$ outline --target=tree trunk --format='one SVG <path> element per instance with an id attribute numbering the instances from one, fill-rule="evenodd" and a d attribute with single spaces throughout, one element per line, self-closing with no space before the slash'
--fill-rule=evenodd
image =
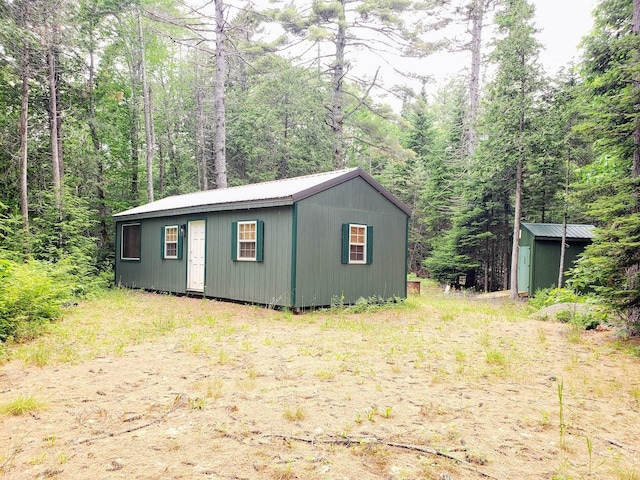
<path id="1" fill-rule="evenodd" d="M 155 142 L 153 128 L 153 114 L 151 100 L 151 90 L 147 83 L 145 53 L 145 49 L 140 9 L 138 8 L 137 16 L 139 52 L 141 80 L 142 84 L 144 118 L 146 150 L 147 193 L 149 202 L 154 202 L 153 170 L 153 160 L 155 148 Z"/>
<path id="2" fill-rule="evenodd" d="M 557 288 L 563 288 L 564 284 L 564 268 L 566 253 L 567 242 L 566 244 L 567 233 L 568 201 L 569 185 L 569 173 L 570 163 L 567 157 L 565 168 L 565 186 L 563 204 L 563 217 L 562 234 L 560 248 L 560 258 Z"/>
<path id="3" fill-rule="evenodd" d="M 225 97 L 225 85 L 227 69 L 226 66 L 226 28 L 224 14 L 224 7 L 223 0 L 215 0 L 216 26 L 216 44 L 215 63 L 216 67 L 215 78 L 215 101 L 216 123 L 214 154 L 215 177 L 216 188 L 227 188 L 226 156 L 226 126 Z"/>
<path id="4" fill-rule="evenodd" d="M 101 146 L 97 130 L 95 110 L 95 96 L 94 92 L 95 72 L 95 57 L 93 32 L 92 28 L 91 35 L 91 44 L 89 54 L 89 77 L 88 81 L 89 103 L 89 127 L 95 155 L 96 155 L 96 165 L 97 169 L 96 176 L 96 191 L 98 202 L 97 206 L 99 221 L 99 229 L 100 247 L 104 246 L 108 243 L 109 235 L 106 222 L 107 210 L 105 200 L 106 198 L 104 188 L 104 164 Z"/>
<path id="5" fill-rule="evenodd" d="M 482 53 L 482 34 L 484 15 L 487 8 L 492 0 L 473 0 L 471 15 L 472 24 L 471 37 L 471 70 L 469 80 L 469 104 L 465 127 L 466 133 L 466 143 L 467 153 L 470 157 L 474 154 L 477 144 L 476 124 L 479 105 L 480 92 L 479 88 L 480 84 L 480 72 Z"/>
<path id="6" fill-rule="evenodd" d="M 335 39 L 335 58 L 333 66 L 332 88 L 333 92 L 331 110 L 330 124 L 333 135 L 333 163 L 336 168 L 341 169 L 345 167 L 344 148 L 344 123 L 343 86 L 345 71 L 345 52 L 347 39 L 346 34 L 345 0 L 339 0 L 340 9 L 337 32 Z"/>
<path id="7" fill-rule="evenodd" d="M 209 185 L 207 169 L 207 160 L 205 146 L 205 131 L 204 108 L 204 103 L 201 83 L 203 82 L 199 77 L 199 58 L 196 51 L 195 74 L 194 72 L 195 84 L 196 123 L 195 128 L 195 159 L 197 174 L 198 190 L 207 190 Z"/>
<path id="8" fill-rule="evenodd" d="M 25 43 L 23 47 L 21 65 L 21 105 L 19 129 L 20 135 L 19 161 L 20 179 L 20 206 L 22 219 L 23 233 L 23 245 L 26 252 L 29 252 L 29 221 L 28 198 L 28 120 L 29 94 L 30 60 L 29 46 Z M 25 0 L 23 7 L 21 22 L 21 27 L 27 29 L 30 18 L 30 0 Z"/>
<path id="9" fill-rule="evenodd" d="M 514 217 L 513 234 L 511 258 L 510 281 L 510 296 L 513 300 L 519 298 L 517 281 L 518 267 L 519 240 L 520 232 L 520 222 L 522 206 L 521 207 L 523 167 L 523 161 L 521 156 L 519 156 L 516 169 L 516 187 L 514 205 Z"/>
<path id="10" fill-rule="evenodd" d="M 134 47 L 131 52 L 131 86 L 132 92 L 131 99 L 130 122 L 131 168 L 131 200 L 137 205 L 139 201 L 139 179 L 138 175 L 139 165 L 139 114 L 140 104 L 139 100 L 140 80 L 140 60 Z"/>
<path id="11" fill-rule="evenodd" d="M 47 62 L 48 70 L 47 74 L 49 94 L 49 110 L 50 132 L 50 145 L 52 168 L 52 175 L 56 207 L 60 212 L 62 200 L 60 168 L 58 134 L 56 90 L 57 90 L 56 81 L 56 68 L 53 42 L 52 40 L 47 52 Z"/>

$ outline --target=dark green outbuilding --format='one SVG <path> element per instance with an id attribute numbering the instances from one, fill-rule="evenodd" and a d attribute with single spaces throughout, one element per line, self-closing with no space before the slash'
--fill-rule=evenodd
<path id="1" fill-rule="evenodd" d="M 351 304 L 362 298 L 375 296 L 383 298 L 406 297 L 407 254 L 409 208 L 359 167 L 264 183 L 172 196 L 116 214 L 116 251 L 115 274 L 116 283 L 123 286 L 299 309 L 330 305 L 336 301 Z"/>
<path id="2" fill-rule="evenodd" d="M 522 223 L 519 245 L 518 258 L 518 290 L 521 294 L 534 295 L 538 289 L 557 287 L 560 262 L 563 231 L 563 224 L 537 223 Z M 592 240 L 595 227 L 593 225 L 567 224 L 565 257 L 563 271 L 567 272 L 574 264 L 578 257 Z"/>

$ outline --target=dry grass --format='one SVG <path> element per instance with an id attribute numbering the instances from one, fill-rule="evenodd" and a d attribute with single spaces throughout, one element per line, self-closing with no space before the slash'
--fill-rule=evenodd
<path id="1" fill-rule="evenodd" d="M 5 346 L 2 374 L 7 387 L 0 389 L 2 406 L 45 390 L 47 402 L 28 409 L 26 400 L 12 409 L 31 415 L 11 415 L 7 405 L 0 435 L 7 439 L 6 450 L 0 453 L 0 471 L 15 479 L 32 478 L 63 470 L 65 478 L 84 478 L 118 470 L 125 478 L 143 470 L 150 477 L 165 478 L 213 475 L 224 478 L 368 478 L 480 479 L 477 468 L 496 478 L 565 479 L 633 480 L 639 471 L 640 434 L 635 426 L 640 422 L 640 360 L 614 344 L 611 332 L 575 332 L 566 325 L 527 319 L 522 304 L 461 296 L 448 296 L 423 288 L 424 296 L 409 298 L 404 304 L 357 313 L 337 309 L 297 315 L 250 306 L 117 290 L 68 310 L 63 320 L 54 324 L 47 335 L 27 344 Z M 460 460 L 390 446 L 393 442 L 444 451 Z"/>

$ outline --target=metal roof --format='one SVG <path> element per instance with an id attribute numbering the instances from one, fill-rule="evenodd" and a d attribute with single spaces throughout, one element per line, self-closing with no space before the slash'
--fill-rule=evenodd
<path id="1" fill-rule="evenodd" d="M 171 196 L 115 214 L 116 219 L 137 219 L 178 214 L 228 210 L 244 208 L 254 208 L 289 205 L 356 177 L 360 177 L 378 191 L 407 215 L 411 214 L 410 208 L 390 193 L 368 174 L 358 167 L 280 180 L 220 189 L 201 191 L 187 194 Z"/>
<path id="2" fill-rule="evenodd" d="M 522 223 L 522 226 L 531 232 L 536 237 L 555 238 L 562 239 L 563 228 L 563 224 L 539 223 Z M 577 224 L 567 224 L 567 238 L 578 239 L 592 239 L 594 236 L 594 232 L 595 226 L 591 225 Z"/>

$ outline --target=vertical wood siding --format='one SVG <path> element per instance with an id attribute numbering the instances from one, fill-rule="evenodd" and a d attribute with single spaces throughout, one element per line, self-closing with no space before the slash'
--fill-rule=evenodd
<path id="1" fill-rule="evenodd" d="M 205 295 L 215 297 L 278 306 L 290 306 L 291 239 L 292 207 L 275 208 L 219 212 L 209 215 L 207 225 L 207 263 Z M 233 261 L 231 253 L 232 244 L 231 239 L 232 223 L 245 220 L 260 220 L 264 222 L 264 256 L 262 262 L 244 261 Z"/>
<path id="2" fill-rule="evenodd" d="M 347 304 L 375 295 L 385 298 L 406 296 L 406 214 L 361 178 L 356 178 L 309 197 L 292 206 L 227 211 L 141 220 L 141 261 L 120 261 L 121 224 L 133 222 L 118 222 L 116 237 L 116 283 L 124 286 L 180 293 L 186 293 L 187 266 L 189 258 L 187 237 L 182 243 L 184 249 L 181 259 L 171 260 L 162 258 L 161 230 L 164 225 L 181 225 L 196 220 L 206 220 L 206 263 L 204 296 L 277 306 L 308 307 L 330 305 L 335 298 Z M 346 222 L 373 226 L 373 263 L 369 265 L 342 265 L 341 260 L 341 228 Z M 264 259 L 259 262 L 232 260 L 232 223 L 245 220 L 260 220 L 264 222 Z M 297 221 L 296 250 L 293 251 L 294 211 Z M 295 278 L 295 303 L 292 297 L 292 282 Z"/>
<path id="3" fill-rule="evenodd" d="M 206 220 L 206 263 L 204 296 L 279 306 L 290 306 L 291 250 L 291 229 L 292 207 L 273 208 L 210 213 L 197 216 L 179 216 L 141 220 L 141 261 L 120 261 L 120 247 L 121 225 L 128 222 L 118 222 L 117 228 L 116 265 L 116 283 L 130 288 L 140 288 L 186 294 L 187 263 L 189 259 L 188 242 L 184 238 L 182 259 L 176 260 L 162 259 L 161 231 L 163 226 L 186 224 L 190 221 Z M 232 223 L 244 220 L 260 220 L 264 222 L 264 258 L 262 262 L 233 261 L 231 257 L 231 235 Z"/>
<path id="4" fill-rule="evenodd" d="M 358 177 L 303 200 L 298 205 L 298 230 L 296 306 L 304 308 L 316 306 L 330 305 L 334 299 L 340 299 L 346 303 L 354 303 L 361 297 L 367 298 L 374 295 L 386 298 L 394 296 L 405 297 L 406 286 L 406 215 L 361 178 Z M 373 226 L 374 235 L 373 248 L 373 265 L 342 265 L 341 260 L 341 225 L 346 223 L 355 223 Z"/>

